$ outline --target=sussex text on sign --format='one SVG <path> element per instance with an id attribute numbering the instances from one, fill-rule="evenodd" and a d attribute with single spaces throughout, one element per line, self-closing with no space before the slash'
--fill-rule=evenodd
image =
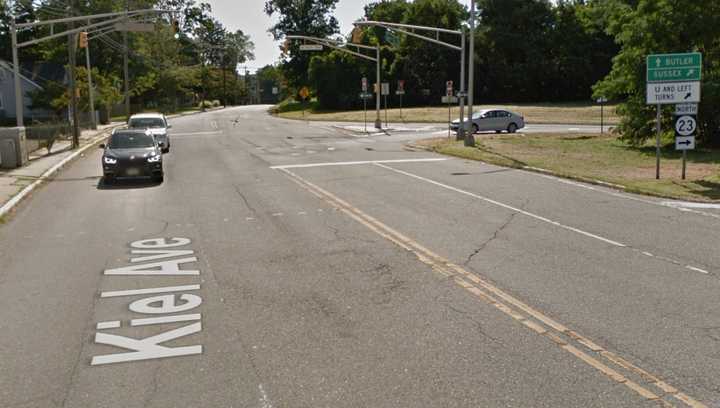
<path id="1" fill-rule="evenodd" d="M 702 53 L 683 53 L 681 54 L 660 54 L 648 55 L 647 60 L 647 83 L 658 82 L 691 81 L 701 81 Z"/>

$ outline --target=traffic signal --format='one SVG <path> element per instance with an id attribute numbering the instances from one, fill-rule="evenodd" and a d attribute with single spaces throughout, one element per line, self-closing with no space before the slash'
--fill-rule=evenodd
<path id="1" fill-rule="evenodd" d="M 86 32 L 80 32 L 79 35 L 79 48 L 87 48 L 88 46 L 88 33 Z"/>
<path id="2" fill-rule="evenodd" d="M 360 27 L 356 27 L 352 30 L 351 37 L 351 42 L 357 44 L 361 44 L 364 37 L 364 30 Z"/>

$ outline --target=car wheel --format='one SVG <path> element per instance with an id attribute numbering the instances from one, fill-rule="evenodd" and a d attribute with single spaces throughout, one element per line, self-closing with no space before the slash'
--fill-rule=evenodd
<path id="1" fill-rule="evenodd" d="M 160 173 L 159 175 L 153 176 L 153 181 L 155 181 L 157 183 L 163 183 L 164 179 L 164 173 Z"/>
<path id="2" fill-rule="evenodd" d="M 109 185 L 113 183 L 114 181 L 114 176 L 110 175 L 104 175 L 103 180 L 103 182 L 105 185 Z"/>
<path id="3" fill-rule="evenodd" d="M 515 123 L 511 123 L 508 127 L 507 129 L 508 133 L 516 133 L 518 127 Z"/>
<path id="4" fill-rule="evenodd" d="M 162 149 L 162 153 L 169 153 L 170 149 L 169 147 Z"/>
<path id="5" fill-rule="evenodd" d="M 473 124 L 472 127 L 473 133 L 478 133 L 479 131 L 479 126 L 477 124 Z"/>
<path id="6" fill-rule="evenodd" d="M 502 132 L 501 130 L 496 130 L 495 132 L 498 134 Z"/>

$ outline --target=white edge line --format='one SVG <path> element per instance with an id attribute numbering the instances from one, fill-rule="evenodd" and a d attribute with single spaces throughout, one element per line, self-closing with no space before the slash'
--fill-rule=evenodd
<path id="1" fill-rule="evenodd" d="M 475 198 L 482 200 L 487 202 L 510 210 L 561 228 L 604 242 L 617 247 L 628 247 L 626 245 L 595 234 L 578 229 L 547 218 L 485 197 L 451 186 L 420 176 L 390 167 L 379 163 L 374 163 L 378 166 L 395 172 L 401 174 L 453 191 Z"/>
<path id="2" fill-rule="evenodd" d="M 35 181 L 21 190 L 18 194 L 14 196 L 0 208 L 0 217 L 4 216 L 18 205 L 21 201 L 41 184 L 60 170 L 65 165 L 86 151 L 92 148 L 101 140 L 107 137 L 106 130 L 109 130 L 113 128 L 108 128 L 103 130 L 103 134 L 95 137 L 86 146 L 82 147 L 74 153 L 64 159 L 46 171 Z"/>
<path id="3" fill-rule="evenodd" d="M 705 270 L 688 265 L 685 267 L 690 270 L 691 270 L 705 274 L 709 274 L 709 272 Z"/>
<path id="4" fill-rule="evenodd" d="M 424 162 L 430 162 L 447 161 L 449 158 L 425 158 L 423 159 L 408 159 L 388 160 L 366 161 L 329 162 L 304 164 L 288 165 L 272 166 L 269 168 L 279 170 L 297 168 L 307 168 L 318 167 L 337 166 L 358 165 L 391 163 L 401 163 Z"/>

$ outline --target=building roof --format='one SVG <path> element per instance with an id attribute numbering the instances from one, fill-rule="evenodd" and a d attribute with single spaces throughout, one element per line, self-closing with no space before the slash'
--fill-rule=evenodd
<path id="1" fill-rule="evenodd" d="M 0 60 L 0 68 L 1 68 L 7 71 L 12 75 L 13 73 L 13 65 L 10 63 L 6 61 L 2 60 Z M 43 87 L 32 80 L 28 78 L 21 73 L 19 77 L 34 87 L 41 90 L 43 89 Z"/>

